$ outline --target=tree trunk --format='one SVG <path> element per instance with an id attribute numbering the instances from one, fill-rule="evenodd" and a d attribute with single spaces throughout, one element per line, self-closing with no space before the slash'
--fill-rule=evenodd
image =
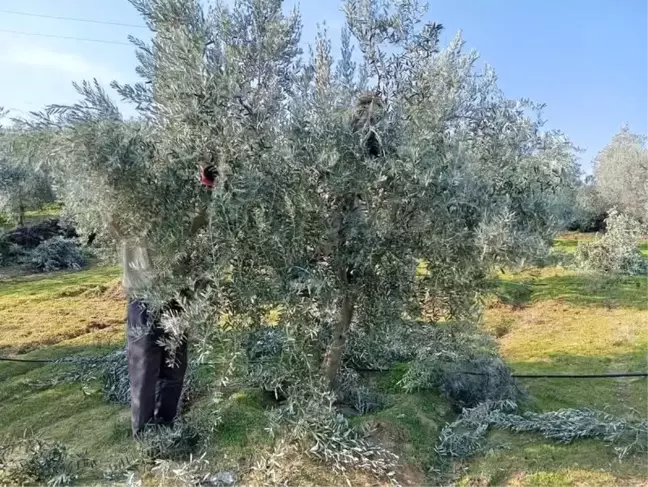
<path id="1" fill-rule="evenodd" d="M 355 296 L 352 288 L 354 284 L 349 282 L 349 277 L 352 270 L 345 265 L 340 265 L 337 270 L 343 293 L 339 313 L 339 319 L 333 330 L 333 334 L 322 365 L 324 375 L 330 390 L 334 388 L 336 378 L 340 369 L 345 348 L 347 336 L 353 317 L 355 306 Z M 354 194 L 350 194 L 342 201 L 341 207 L 334 220 L 332 227 L 335 231 L 332 241 L 336 241 L 337 252 L 343 252 L 348 240 L 348 227 L 354 223 L 352 218 L 358 211 L 358 197 Z M 349 259 L 341 259 L 343 263 Z"/>
<path id="2" fill-rule="evenodd" d="M 345 289 L 340 308 L 340 313 L 339 320 L 333 330 L 333 336 L 325 356 L 323 366 L 324 374 L 327 380 L 330 390 L 334 387 L 336 378 L 341 365 L 343 355 L 346 343 L 347 333 L 350 327 L 353 316 L 355 303 L 353 295 L 349 289 L 345 270 L 342 274 L 341 278 L 345 284 Z"/>
<path id="3" fill-rule="evenodd" d="M 19 208 L 19 226 L 23 226 L 24 224 L 24 219 L 25 209 L 23 205 L 20 205 Z"/>

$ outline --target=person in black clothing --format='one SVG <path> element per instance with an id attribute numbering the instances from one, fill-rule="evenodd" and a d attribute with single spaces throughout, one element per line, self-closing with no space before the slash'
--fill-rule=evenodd
<path id="1" fill-rule="evenodd" d="M 117 223 L 117 218 L 110 218 L 108 226 L 113 238 L 120 243 L 123 271 L 123 285 L 128 298 L 127 319 L 127 354 L 131 401 L 132 431 L 136 439 L 150 424 L 165 425 L 172 424 L 178 413 L 188 359 L 188 349 L 187 336 L 183 337 L 181 344 L 174 352 L 174 358 L 169 357 L 169 351 L 159 344 L 164 335 L 160 322 L 162 312 L 171 313 L 183 313 L 182 308 L 175 302 L 168 303 L 161 312 L 152 312 L 146 302 L 138 297 L 138 291 L 150 284 L 154 272 L 149 259 L 150 250 L 144 238 L 127 238 Z M 201 182 L 207 189 L 213 189 L 217 172 L 212 165 L 201 170 Z M 194 234 L 207 223 L 206 207 L 192 221 L 190 234 Z"/>

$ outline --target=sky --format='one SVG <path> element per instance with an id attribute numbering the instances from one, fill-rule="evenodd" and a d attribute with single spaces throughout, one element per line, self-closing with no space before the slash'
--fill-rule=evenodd
<path id="1" fill-rule="evenodd" d="M 580 157 L 585 173 L 591 172 L 591 161 L 625 122 L 635 132 L 647 134 L 648 124 L 648 1 L 639 0 L 431 0 L 428 19 L 444 25 L 443 45 L 461 29 L 468 49 L 476 49 L 480 54 L 480 63 L 490 64 L 498 74 L 500 86 L 509 98 L 525 97 L 547 105 L 544 113 L 548 128 L 560 129 L 585 151 Z M 134 48 L 126 41 L 129 33 L 146 40 L 150 33 L 144 28 L 88 23 L 15 14 L 6 11 L 62 17 L 70 17 L 143 26 L 141 18 L 127 0 L 0 0 L 0 105 L 18 115 L 43 108 L 46 104 L 71 102 L 77 99 L 71 82 L 95 78 L 106 84 L 115 79 L 123 82 L 136 81 Z M 313 39 L 318 24 L 325 20 L 335 48 L 344 22 L 339 0 L 285 0 L 286 7 L 299 3 L 304 27 L 303 34 L 304 44 Z M 98 43 L 44 36 L 48 35 L 103 40 L 118 44 Z M 16 32 L 41 35 L 23 35 Z"/>

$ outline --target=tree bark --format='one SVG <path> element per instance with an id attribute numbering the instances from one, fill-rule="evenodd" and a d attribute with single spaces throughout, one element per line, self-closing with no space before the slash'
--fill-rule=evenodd
<path id="1" fill-rule="evenodd" d="M 341 365 L 346 343 L 347 335 L 351 325 L 355 308 L 354 283 L 350 283 L 349 279 L 352 269 L 343 264 L 338 264 L 338 279 L 342 289 L 342 297 L 339 312 L 339 319 L 334 327 L 331 341 L 325 355 L 322 368 L 330 390 L 333 389 Z M 352 217 L 359 211 L 357 194 L 349 194 L 341 202 L 340 209 L 333 222 L 332 228 L 335 233 L 332 239 L 336 244 L 334 252 L 343 253 L 348 241 L 348 227 L 354 224 Z M 348 259 L 341 259 L 343 263 Z"/>
<path id="2" fill-rule="evenodd" d="M 350 327 L 353 316 L 355 304 L 354 296 L 348 286 L 346 271 L 345 269 L 341 274 L 340 278 L 345 285 L 345 289 L 340 306 L 340 315 L 337 323 L 333 330 L 333 337 L 325 356 L 323 366 L 324 374 L 330 389 L 333 389 L 338 372 L 341 366 L 344 351 L 346 343 L 347 333 Z"/>
<path id="3" fill-rule="evenodd" d="M 25 209 L 23 205 L 20 205 L 19 208 L 19 226 L 23 226 L 24 224 L 24 219 Z"/>

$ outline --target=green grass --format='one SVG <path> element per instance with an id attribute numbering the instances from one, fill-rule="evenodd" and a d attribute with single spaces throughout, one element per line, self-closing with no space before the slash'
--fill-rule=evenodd
<path id="1" fill-rule="evenodd" d="M 72 446 L 77 451 L 89 451 L 96 460 L 109 463 L 116 454 L 129 448 L 129 435 L 114 435 L 115 428 L 120 425 L 129 431 L 129 411 L 123 407 L 106 404 L 99 393 L 89 394 L 83 391 L 79 384 L 72 383 L 46 388 L 39 387 L 38 383 L 52 378 L 54 371 L 45 366 L 29 370 L 5 380 L 1 388 L 4 399 L 0 408 L 2 434 L 21 436 L 25 432 L 37 432 L 45 438 L 61 441 Z"/>
<path id="2" fill-rule="evenodd" d="M 571 252 L 575 250 L 578 245 L 578 240 L 566 240 L 558 239 L 554 242 L 553 249 L 558 251 L 567 252 Z"/>
<path id="3" fill-rule="evenodd" d="M 497 336 L 497 330 L 506 328 L 506 333 L 500 333 L 498 339 L 501 354 L 515 372 L 533 374 L 585 374 L 648 370 L 647 289 L 645 277 L 628 277 L 616 278 L 592 274 L 581 274 L 559 268 L 549 267 L 497 276 L 496 301 L 491 301 L 485 313 L 485 327 Z M 561 445 L 541 439 L 534 435 L 522 435 L 498 431 L 489 436 L 490 452 L 466 464 L 467 471 L 459 485 L 613 485 L 646 483 L 648 462 L 644 456 L 635 456 L 619 462 L 611 447 L 596 441 L 578 441 L 570 445 Z M 520 379 L 530 395 L 529 407 L 542 411 L 570 408 L 592 407 L 625 417 L 646 417 L 648 413 L 648 391 L 645 377 L 622 379 Z M 561 247 L 575 247 L 576 240 L 569 240 Z"/>
<path id="4" fill-rule="evenodd" d="M 20 358 L 53 359 L 72 356 L 99 355 L 115 349 L 124 343 L 125 301 L 113 289 L 118 282 L 120 269 L 98 267 L 77 272 L 60 272 L 46 275 L 28 276 L 0 281 L 0 357 L 20 353 Z M 136 453 L 135 443 L 131 440 L 129 408 L 123 405 L 105 404 L 98 381 L 85 387 L 78 383 L 50 384 L 70 366 L 53 364 L 0 362 L 0 437 L 7 435 L 19 436 L 36 433 L 51 441 L 61 441 L 77 452 L 86 451 L 99 464 L 87 481 L 96 482 L 101 480 L 100 473 L 121 459 L 133 458 Z M 268 449 L 272 443 L 267 427 L 266 407 L 258 391 L 244 390 L 222 399 L 222 421 L 215 432 L 218 438 L 214 451 L 210 452 L 212 464 L 224 469 L 251 467 L 249 463 L 263 448 Z M 200 414 L 201 410 L 209 410 L 211 397 L 197 399 L 189 414 Z M 91 325 L 97 323 L 108 326 L 99 329 Z"/>
<path id="5" fill-rule="evenodd" d="M 496 336 L 502 356 L 517 373 L 585 373 L 647 370 L 648 331 L 645 326 L 648 316 L 647 289 L 645 278 L 616 278 L 579 274 L 555 266 L 498 275 L 494 283 L 495 296 L 485 311 L 484 327 Z M 23 353 L 26 357 L 45 358 L 102 353 L 122 344 L 125 303 L 113 290 L 120 276 L 117 268 L 96 268 L 80 271 L 17 278 L 0 281 L 0 355 Z M 104 467 L 122 458 L 134 455 L 127 407 L 103 403 L 98 384 L 82 389 L 80 384 L 71 383 L 42 388 L 41 384 L 56 378 L 61 366 L 0 362 L 0 435 L 35 431 L 49 439 L 63 441 L 76 451 L 86 450 Z M 560 445 L 532 435 L 495 431 L 488 436 L 488 453 L 454 466 L 458 485 L 609 485 L 646 483 L 647 459 L 634 456 L 619 462 L 611 448 L 599 441 L 578 441 L 570 445 Z M 353 424 L 371 426 L 374 439 L 398 453 L 404 466 L 397 474 L 414 486 L 429 482 L 426 471 L 436 461 L 435 444 L 441 427 L 455 416 L 444 399 L 434 392 L 403 394 L 398 384 L 407 367 L 402 363 L 386 373 L 366 378 L 387 397 L 388 407 L 382 411 L 350 419 Z M 596 380 L 528 379 L 521 382 L 531 395 L 527 407 L 543 411 L 567 407 L 595 407 L 623 416 L 645 415 L 648 408 L 647 380 L 640 379 Z M 215 430 L 215 447 L 208 453 L 214 468 L 249 470 L 260 453 L 272 450 L 273 440 L 268 433 L 267 402 L 258 391 L 246 389 L 222 399 L 222 422 Z M 288 484 L 334 484 L 341 480 L 327 467 L 301 456 L 282 460 Z M 210 409 L 211 397 L 201 397 L 188 414 L 199 414 Z M 564 251 L 576 246 L 574 237 L 556 243 Z M 370 478 L 354 477 L 354 485 L 369 485 Z M 241 480 L 252 484 L 262 482 L 251 474 Z"/>
<path id="6" fill-rule="evenodd" d="M 569 486 L 591 486 L 636 485 L 645 480 L 646 459 L 640 456 L 628 458 L 620 463 L 612 449 L 595 440 L 582 440 L 569 445 L 563 445 L 540 439 L 535 435 L 495 431 L 489 437 L 490 450 L 479 458 L 466 464 L 466 472 L 457 484 L 461 486 L 480 485 Z"/>
<path id="7" fill-rule="evenodd" d="M 60 203 L 51 203 L 53 204 L 44 205 L 41 209 L 26 211 L 25 214 L 25 218 L 34 220 L 36 219 L 40 219 L 55 218 L 60 216 L 62 209 L 63 205 Z"/>
<path id="8" fill-rule="evenodd" d="M 509 275 L 502 282 L 498 292 L 505 297 L 499 302 L 508 303 L 515 301 L 511 296 L 524 296 L 516 306 L 505 304 L 492 306 L 485 314 L 486 328 L 493 330 L 504 321 L 510 330 L 498 340 L 502 355 L 516 372 L 537 374 L 550 373 L 604 373 L 648 370 L 646 351 L 648 347 L 646 284 L 645 278 L 626 278 L 614 279 L 593 275 L 584 275 L 559 269 L 550 268 Z M 538 408 L 548 410 L 564 407 L 590 406 L 608 410 L 617 414 L 626 414 L 633 409 L 645 412 L 648 408 L 646 380 L 639 378 L 618 380 L 600 379 L 574 380 L 552 379 L 531 379 L 523 381 Z"/>
<path id="9" fill-rule="evenodd" d="M 118 299 L 108 298 L 101 293 L 87 292 L 97 289 L 107 290 L 119 276 L 119 269 L 98 267 L 89 270 L 29 276 L 0 281 L 0 355 L 31 351 L 21 356 L 27 358 L 52 359 L 75 355 L 94 355 L 106 352 L 123 340 L 124 301 Z M 48 439 L 62 441 L 79 451 L 86 450 L 104 466 L 117 455 L 128 451 L 133 447 L 128 434 L 115 434 L 116 430 L 129 432 L 129 416 L 127 408 L 105 404 L 96 386 L 94 394 L 75 383 L 46 387 L 42 386 L 58 376 L 64 365 L 0 362 L 0 434 L 22 435 L 26 432 L 37 433 Z M 100 322 L 107 324 L 105 328 L 100 329 L 95 325 Z"/>
<path id="10" fill-rule="evenodd" d="M 390 445 L 407 463 L 426 467 L 433 461 L 435 455 L 434 450 L 436 439 L 445 423 L 452 420 L 454 415 L 446 400 L 437 393 L 424 391 L 413 394 L 392 394 L 387 397 L 391 406 L 379 412 L 355 418 L 357 424 L 368 422 L 377 430 L 376 434 L 383 444 Z"/>
<path id="11" fill-rule="evenodd" d="M 77 272 L 63 271 L 46 274 L 36 274 L 14 278 L 9 280 L 0 281 L 0 297 L 13 296 L 17 298 L 37 296 L 44 300 L 49 300 L 61 295 L 66 288 L 79 287 L 89 288 L 107 284 L 120 277 L 120 271 L 118 267 L 95 267 Z"/>
<path id="12" fill-rule="evenodd" d="M 119 272 L 117 268 L 98 267 L 77 272 L 59 272 L 46 275 L 35 275 L 0 281 L 0 352 L 7 353 L 23 352 L 68 341 L 76 345 L 92 340 L 113 340 L 122 338 L 125 313 L 125 303 L 112 289 L 118 285 Z"/>

